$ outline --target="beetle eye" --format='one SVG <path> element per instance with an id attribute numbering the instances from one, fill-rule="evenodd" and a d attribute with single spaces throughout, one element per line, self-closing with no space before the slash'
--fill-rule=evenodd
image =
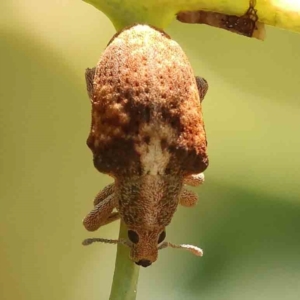
<path id="1" fill-rule="evenodd" d="M 163 240 L 164 242 L 164 240 L 166 236 L 166 232 L 164 231 L 162 231 L 159 236 L 158 243 L 159 245 Z"/>
<path id="2" fill-rule="evenodd" d="M 137 244 L 139 242 L 139 238 L 138 234 L 134 231 L 132 230 L 128 230 L 128 237 L 129 239 L 132 243 Z"/>

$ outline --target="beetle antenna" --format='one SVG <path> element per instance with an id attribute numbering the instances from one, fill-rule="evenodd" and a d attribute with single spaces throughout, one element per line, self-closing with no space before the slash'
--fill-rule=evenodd
<path id="1" fill-rule="evenodd" d="M 199 256 L 203 256 L 203 250 L 200 248 L 192 245 L 186 244 L 184 244 L 176 245 L 169 242 L 163 242 L 158 248 L 159 250 L 162 249 L 169 247 L 173 248 L 177 248 L 187 250 L 194 254 L 194 255 Z"/>
<path id="2" fill-rule="evenodd" d="M 127 246 L 130 247 L 130 245 L 127 240 L 123 239 L 117 240 L 108 239 L 100 238 L 87 238 L 89 239 L 85 239 L 82 243 L 82 245 L 86 246 L 91 244 L 95 242 L 98 242 L 112 244 L 122 244 Z"/>

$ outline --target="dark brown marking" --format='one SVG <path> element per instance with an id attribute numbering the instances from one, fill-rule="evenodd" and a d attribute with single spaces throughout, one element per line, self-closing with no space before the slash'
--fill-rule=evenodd
<path id="1" fill-rule="evenodd" d="M 183 147 L 179 147 L 172 144 L 169 148 L 169 152 L 171 153 L 171 157 L 169 163 L 167 167 L 171 170 L 171 174 L 178 172 L 178 164 L 180 167 L 180 172 L 186 176 L 192 174 L 197 174 L 205 171 L 208 166 L 209 161 L 207 156 L 205 152 L 203 151 L 196 153 L 195 149 L 188 149 Z"/>
<path id="2" fill-rule="evenodd" d="M 144 136 L 143 140 L 148 146 L 150 142 L 150 136 Z"/>
<path id="3" fill-rule="evenodd" d="M 258 20 L 257 10 L 254 9 L 256 2 L 255 0 L 249 0 L 249 7 L 245 13 L 241 16 L 232 15 L 228 15 L 220 13 L 208 11 L 201 11 L 203 10 L 195 11 L 182 11 L 177 14 L 177 20 L 185 23 L 189 23 L 206 24 L 215 27 L 220 28 L 239 34 L 249 37 L 255 37 L 259 39 L 263 39 L 265 35 L 254 34 L 256 30 L 260 31 L 264 30 L 261 28 L 259 29 L 257 25 L 259 23 Z"/>
<path id="4" fill-rule="evenodd" d="M 250 5 L 248 9 L 245 14 L 239 17 L 238 16 L 230 15 L 225 15 L 222 19 L 222 21 L 228 29 L 237 33 L 250 37 L 252 37 L 253 33 L 256 28 L 256 23 L 258 20 L 257 10 L 255 9 L 254 8 L 255 3 L 254 1 L 250 1 Z"/>
<path id="5" fill-rule="evenodd" d="M 161 149 L 164 150 L 167 148 L 168 144 L 167 140 L 163 138 L 161 141 Z"/>
<path id="6" fill-rule="evenodd" d="M 126 140 L 121 138 L 114 138 L 111 142 L 103 143 L 97 150 L 94 154 L 94 165 L 99 172 L 106 173 L 121 173 L 125 175 L 130 173 L 130 176 L 134 174 L 139 175 L 141 174 L 140 155 L 136 151 L 134 147 L 135 144 L 133 140 L 131 139 Z M 92 142 L 88 140 L 88 144 L 90 148 L 90 144 Z"/>

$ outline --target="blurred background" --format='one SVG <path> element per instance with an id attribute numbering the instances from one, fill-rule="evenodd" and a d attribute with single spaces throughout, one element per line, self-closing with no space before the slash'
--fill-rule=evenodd
<path id="1" fill-rule="evenodd" d="M 196 209 L 179 208 L 167 232 L 168 240 L 174 243 L 191 243 L 204 248 L 204 257 L 198 258 L 184 251 L 169 249 L 160 252 L 159 259 L 151 268 L 141 269 L 138 290 L 138 300 L 168 299 L 209 300 L 262 300 L 275 299 L 296 300 L 300 298 L 300 141 L 299 133 L 300 123 L 299 89 L 300 85 L 300 35 L 267 26 L 267 40 L 263 42 L 204 26 L 174 23 L 166 31 L 180 44 L 190 59 L 196 74 L 205 77 L 211 85 L 203 105 L 208 138 L 210 161 L 205 184 L 197 190 L 200 199 Z M 34 0 L 0 1 L 0 96 L 0 128 L 1 136 L 0 159 L 1 172 L 0 185 L 1 204 L 0 215 L 0 298 L 13 300 L 60 299 L 69 300 L 90 299 L 108 299 L 113 274 L 116 246 L 99 244 L 84 248 L 80 242 L 89 236 L 117 238 L 119 224 L 111 224 L 92 234 L 84 230 L 81 220 L 92 207 L 92 201 L 97 192 L 110 182 L 109 178 L 98 173 L 93 167 L 91 154 L 85 143 L 90 127 L 90 105 L 85 87 L 84 69 L 95 65 L 115 30 L 107 17 L 85 2 L 65 0 L 42 1 Z"/>

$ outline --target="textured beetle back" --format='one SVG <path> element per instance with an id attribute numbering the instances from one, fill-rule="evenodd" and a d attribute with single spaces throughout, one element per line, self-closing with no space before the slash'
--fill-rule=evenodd
<path id="1" fill-rule="evenodd" d="M 206 152 L 206 139 L 199 96 L 196 83 L 191 66 L 186 56 L 178 44 L 160 31 L 145 25 L 137 25 L 127 29 L 115 36 L 104 52 L 96 68 L 93 86 L 92 113 L 92 126 L 88 144 L 94 155 L 94 164 L 100 172 L 109 173 L 115 176 L 139 176 L 150 173 L 154 162 L 156 164 L 154 174 L 176 174 L 180 172 L 185 175 L 198 173 L 204 171 L 208 164 Z"/>

